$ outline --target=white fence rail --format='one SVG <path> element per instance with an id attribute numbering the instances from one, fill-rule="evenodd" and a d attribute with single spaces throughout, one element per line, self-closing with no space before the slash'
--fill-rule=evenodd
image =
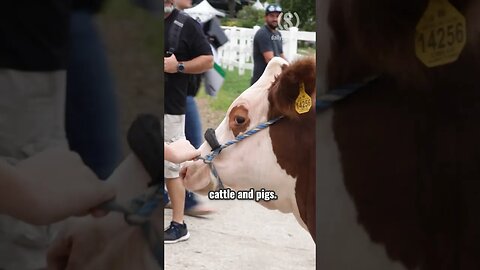
<path id="1" fill-rule="evenodd" d="M 233 70 L 236 66 L 240 75 L 244 74 L 246 70 L 250 70 L 251 73 L 253 69 L 253 37 L 260 27 L 256 25 L 254 28 L 228 27 L 222 27 L 229 39 L 229 42 L 219 48 L 218 52 L 219 64 L 223 67 L 229 70 Z M 298 28 L 293 27 L 286 31 L 280 31 L 283 39 L 283 49 L 285 57 L 290 61 L 299 56 L 298 51 L 298 41 L 305 41 L 316 42 L 316 32 L 310 32 L 298 31 Z"/>

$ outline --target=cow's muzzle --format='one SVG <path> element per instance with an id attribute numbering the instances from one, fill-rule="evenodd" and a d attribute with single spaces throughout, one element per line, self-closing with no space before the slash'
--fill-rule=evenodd
<path id="1" fill-rule="evenodd" d="M 219 143 L 214 130 L 210 128 L 206 130 L 204 135 L 205 139 L 208 143 L 212 149 L 211 153 L 203 157 L 197 158 L 204 161 L 203 162 L 209 165 L 211 172 L 218 182 L 217 189 L 224 189 L 223 183 L 213 163 L 213 161 L 220 153 L 223 149 L 240 142 L 249 137 L 261 131 L 274 124 L 278 121 L 283 118 L 283 116 L 279 116 L 268 121 L 259 124 L 250 130 L 238 135 L 234 139 L 223 144 Z"/>

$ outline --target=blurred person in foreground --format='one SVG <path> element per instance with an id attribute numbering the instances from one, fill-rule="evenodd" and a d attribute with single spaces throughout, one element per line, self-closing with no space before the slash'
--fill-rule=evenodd
<path id="1" fill-rule="evenodd" d="M 80 214 L 96 204 L 112 198 L 116 194 L 98 181 L 97 177 L 86 167 L 78 156 L 68 150 L 64 124 L 67 58 L 69 45 L 68 30 L 70 11 L 70 1 L 57 0 L 41 1 L 25 0 L 27 1 L 1 1 L 0 7 L 0 145 L 2 213 L 7 214 L 0 216 L 0 270 L 31 270 L 46 268 L 46 251 L 55 236 L 58 226 L 34 226 L 25 222 L 37 224 L 49 224 L 75 214 Z"/>

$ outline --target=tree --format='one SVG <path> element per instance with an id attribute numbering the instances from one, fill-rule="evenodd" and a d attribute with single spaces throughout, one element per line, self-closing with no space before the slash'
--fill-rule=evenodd
<path id="1" fill-rule="evenodd" d="M 280 4 L 282 7 L 284 13 L 291 12 L 292 14 L 297 13 L 300 21 L 299 26 L 300 29 L 306 31 L 315 31 L 315 0 L 280 0 Z"/>
<path id="2" fill-rule="evenodd" d="M 235 9 L 236 5 L 236 0 L 228 0 L 228 5 L 229 13 L 232 18 L 235 18 L 236 17 L 236 13 Z"/>
<path id="3" fill-rule="evenodd" d="M 237 26 L 249 28 L 251 28 L 256 25 L 261 27 L 264 23 L 264 11 L 262 10 L 257 10 L 255 9 L 251 6 L 245 6 L 238 12 L 237 21 Z"/>

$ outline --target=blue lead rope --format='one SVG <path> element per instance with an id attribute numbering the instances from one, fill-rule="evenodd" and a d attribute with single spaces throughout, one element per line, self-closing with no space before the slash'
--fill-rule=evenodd
<path id="1" fill-rule="evenodd" d="M 344 85 L 339 88 L 334 89 L 325 94 L 318 96 L 316 100 L 316 111 L 318 112 L 330 108 L 334 103 L 347 97 L 356 92 L 361 88 L 377 79 L 379 76 L 373 76 L 369 77 L 362 82 L 358 83 L 353 83 Z"/>
<path id="2" fill-rule="evenodd" d="M 152 214 L 159 205 L 163 194 L 163 186 L 157 185 L 149 187 L 145 193 L 131 200 L 128 205 L 123 205 L 114 200 L 114 199 L 103 204 L 100 208 L 109 211 L 123 213 L 125 221 L 130 225 L 140 226 L 148 242 L 152 252 L 158 264 L 162 266 L 164 262 L 163 245 L 162 236 L 160 236 L 158 231 L 152 225 L 150 219 Z"/>
<path id="3" fill-rule="evenodd" d="M 283 118 L 283 116 L 280 116 L 260 124 L 250 130 L 249 130 L 244 133 L 240 134 L 237 136 L 232 140 L 227 142 L 219 147 L 220 148 L 215 149 L 209 154 L 204 158 L 199 159 L 203 159 L 205 163 L 209 163 L 213 162 L 213 159 L 224 149 L 245 139 L 251 136 L 272 125 L 278 121 L 279 120 Z"/>
<path id="4" fill-rule="evenodd" d="M 153 212 L 158 206 L 160 202 L 163 191 L 159 185 L 155 185 L 150 187 L 149 187 L 145 193 L 133 199 L 126 205 L 120 204 L 114 199 L 107 202 L 103 204 L 100 208 L 109 211 L 119 212 L 124 214 L 125 221 L 130 225 L 141 225 L 149 221 L 150 217 Z"/>
<path id="5" fill-rule="evenodd" d="M 218 184 L 219 184 L 217 189 L 224 189 L 224 186 L 218 173 L 214 166 L 213 161 L 220 153 L 224 149 L 245 139 L 251 136 L 272 125 L 284 117 L 285 116 L 280 116 L 260 124 L 253 128 L 235 137 L 235 139 L 229 141 L 212 150 L 210 154 L 209 154 L 204 157 L 200 157 L 196 159 L 203 160 L 204 164 L 208 164 L 214 177 L 218 180 Z"/>

